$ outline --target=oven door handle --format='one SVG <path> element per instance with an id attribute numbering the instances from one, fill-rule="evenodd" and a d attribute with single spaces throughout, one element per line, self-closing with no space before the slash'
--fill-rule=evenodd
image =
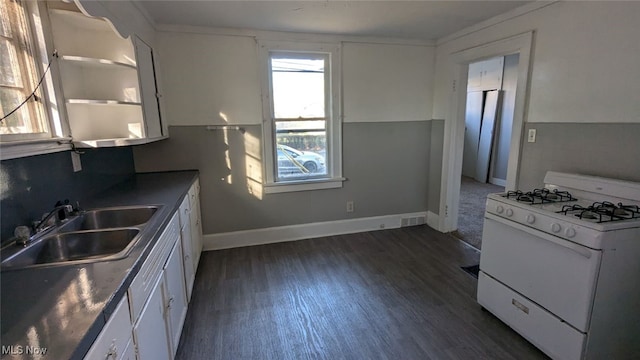
<path id="1" fill-rule="evenodd" d="M 555 244 L 568 249 L 588 259 L 592 257 L 592 253 L 588 248 L 557 237 L 536 229 L 525 226 L 516 222 L 505 219 L 490 213 L 485 213 L 485 218 L 496 221 L 534 236 L 551 242 Z"/>

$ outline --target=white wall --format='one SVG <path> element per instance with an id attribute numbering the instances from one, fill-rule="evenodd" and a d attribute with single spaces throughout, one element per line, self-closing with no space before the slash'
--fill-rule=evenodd
<path id="1" fill-rule="evenodd" d="M 262 119 L 256 39 L 252 36 L 204 33 L 193 33 L 191 28 L 190 32 L 163 31 L 158 33 L 158 39 L 166 115 L 171 125 L 252 124 L 261 124 Z M 387 43 L 355 42 L 351 40 L 343 43 L 343 113 L 345 122 L 372 122 L 429 120 L 432 112 L 433 84 L 435 61 L 435 50 L 434 46 Z M 328 40 L 319 36 L 310 36 L 309 41 Z"/>
<path id="2" fill-rule="evenodd" d="M 213 125 L 236 124 L 261 124 L 262 119 L 256 43 L 253 37 L 186 33 L 160 32 L 158 36 L 161 70 L 163 82 L 166 117 L 171 125 Z"/>
<path id="3" fill-rule="evenodd" d="M 637 37 L 640 32 L 640 2 L 602 2 L 559 2 L 471 33 L 439 44 L 437 48 L 436 77 L 433 118 L 445 118 L 447 113 L 451 86 L 451 65 L 447 57 L 452 53 L 532 30 L 535 31 L 530 82 L 530 93 L 525 122 L 602 122 L 609 123 L 640 122 L 640 103 L 637 99 L 640 92 L 640 42 Z"/>
<path id="4" fill-rule="evenodd" d="M 433 72 L 435 64 L 435 52 L 433 47 L 405 45 L 360 43 L 345 43 L 343 48 L 344 110 L 344 122 L 374 122 L 394 120 L 405 121 L 427 120 L 431 118 L 433 91 Z"/>
<path id="5" fill-rule="evenodd" d="M 262 123 L 260 82 L 256 38 L 256 33 L 196 28 L 164 29 L 158 33 L 159 60 L 164 87 L 165 117 L 172 126 L 169 140 L 134 147 L 135 170 L 143 172 L 198 168 L 200 172 L 202 188 L 201 203 L 205 233 L 216 233 L 411 213 L 427 211 L 430 143 L 435 51 L 434 46 L 422 44 L 346 39 L 305 34 L 257 34 L 270 40 L 330 41 L 342 43 L 342 92 L 345 121 L 342 127 L 343 176 L 347 179 L 342 188 L 263 195 L 261 184 L 262 166 L 261 155 Z M 244 131 L 205 131 L 201 125 L 225 125 L 225 117 L 230 124 L 243 125 Z M 346 212 L 346 201 L 355 201 L 355 212 Z"/>

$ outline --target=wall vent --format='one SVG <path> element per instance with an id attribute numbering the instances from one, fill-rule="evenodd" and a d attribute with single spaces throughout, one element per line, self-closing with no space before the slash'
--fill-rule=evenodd
<path id="1" fill-rule="evenodd" d="M 401 221 L 401 227 L 405 227 L 412 226 L 422 225 L 426 223 L 426 220 L 424 216 L 417 216 L 419 217 L 414 217 L 402 218 Z"/>

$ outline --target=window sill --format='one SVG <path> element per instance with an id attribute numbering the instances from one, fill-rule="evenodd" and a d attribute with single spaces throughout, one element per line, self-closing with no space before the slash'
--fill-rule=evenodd
<path id="1" fill-rule="evenodd" d="M 275 183 L 264 184 L 264 193 L 268 194 L 275 193 L 293 192 L 302 191 L 317 190 L 339 188 L 343 186 L 343 182 L 347 180 L 346 178 L 332 178 L 328 179 L 302 180 L 294 181 L 290 181 Z"/>
<path id="2" fill-rule="evenodd" d="M 68 144 L 72 139 L 68 137 L 62 138 L 52 138 L 33 140 L 16 141 L 6 142 L 0 142 L 0 160 L 6 160 L 24 157 L 51 153 L 70 150 L 72 145 Z"/>

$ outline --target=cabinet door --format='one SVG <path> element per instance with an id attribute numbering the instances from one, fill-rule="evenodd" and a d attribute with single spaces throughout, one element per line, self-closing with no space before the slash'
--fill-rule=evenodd
<path id="1" fill-rule="evenodd" d="M 162 276 L 159 276 L 155 284 L 147 302 L 134 328 L 134 334 L 138 355 L 138 359 L 144 360 L 151 359 L 158 360 L 171 359 L 170 346 L 165 318 L 165 302 L 163 296 L 164 281 Z"/>
<path id="2" fill-rule="evenodd" d="M 162 120 L 159 106 L 157 84 L 155 72 L 154 57 L 152 48 L 140 39 L 136 37 L 135 46 L 136 60 L 140 85 L 141 99 L 143 110 L 146 133 L 145 134 L 146 138 L 154 138 L 162 136 Z"/>
<path id="3" fill-rule="evenodd" d="M 200 202 L 199 199 L 200 192 L 199 181 L 196 181 L 189 191 L 191 209 L 190 213 L 192 248 L 192 256 L 194 268 L 194 273 L 196 272 L 203 246 L 203 240 L 201 220 Z"/>
<path id="4" fill-rule="evenodd" d="M 135 349 L 135 347 L 133 343 L 133 339 L 131 338 L 126 346 L 126 347 L 122 353 L 122 354 L 117 355 L 119 356 L 114 359 L 121 360 L 136 360 Z"/>
<path id="5" fill-rule="evenodd" d="M 504 58 L 502 56 L 469 64 L 467 90 L 468 92 L 475 91 L 479 91 L 498 90 L 502 88 L 503 67 L 504 63 Z"/>
<path id="6" fill-rule="evenodd" d="M 194 262 L 192 246 L 191 225 L 189 224 L 185 224 L 181 231 L 181 240 L 184 270 L 187 299 L 189 301 L 191 297 L 195 275 L 194 266 Z"/>
<path id="7" fill-rule="evenodd" d="M 131 339 L 131 324 L 129 314 L 128 299 L 126 294 L 118 305 L 99 335 L 84 358 L 85 360 L 100 359 L 107 359 L 114 358 L 121 359 L 122 354 L 126 351 L 127 345 Z"/>
<path id="8" fill-rule="evenodd" d="M 167 310 L 167 321 L 171 343 L 171 355 L 174 356 L 178 346 L 183 325 L 187 310 L 187 304 L 184 277 L 181 246 L 179 241 L 176 242 L 163 271 L 165 298 L 165 307 Z"/>

